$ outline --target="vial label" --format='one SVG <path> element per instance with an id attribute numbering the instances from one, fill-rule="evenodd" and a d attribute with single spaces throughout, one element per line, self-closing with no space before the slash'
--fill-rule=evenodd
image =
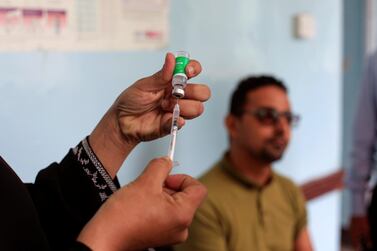
<path id="1" fill-rule="evenodd" d="M 176 56 L 176 62 L 174 71 L 173 75 L 180 74 L 184 74 L 185 76 L 185 69 L 187 65 L 189 62 L 189 58 L 187 57 L 182 56 L 178 56 L 177 58 Z"/>

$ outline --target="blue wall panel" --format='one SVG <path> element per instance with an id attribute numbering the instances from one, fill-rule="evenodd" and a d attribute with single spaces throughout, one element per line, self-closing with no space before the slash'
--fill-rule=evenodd
<path id="1" fill-rule="evenodd" d="M 37 171 L 53 161 L 59 161 L 69 148 L 90 132 L 102 115 L 121 91 L 140 77 L 150 74 L 159 69 L 166 51 L 185 49 L 202 62 L 204 73 L 196 81 L 209 83 L 213 93 L 212 99 L 206 104 L 205 114 L 197 120 L 188 122 L 178 135 L 177 152 L 176 156 L 181 165 L 174 172 L 184 172 L 197 176 L 209 168 L 227 148 L 227 138 L 222 121 L 227 111 L 229 95 L 238 80 L 248 74 L 272 73 L 284 80 L 289 87 L 294 110 L 303 115 L 302 123 L 294 132 L 293 140 L 283 161 L 277 164 L 276 169 L 300 183 L 315 176 L 327 173 L 340 166 L 341 104 L 342 1 L 338 0 L 333 1 L 317 0 L 241 0 L 237 1 L 215 0 L 199 1 L 171 0 L 171 39 L 169 47 L 158 51 L 144 51 L 113 53 L 60 53 L 44 52 L 0 54 L 0 65 L 2 72 L 0 79 L 0 152 L 14 167 L 19 175 L 26 181 L 32 181 Z M 335 193 L 309 204 L 310 229 L 316 250 L 338 251 L 339 213 L 339 194 Z M 135 178 L 151 158 L 166 154 L 169 140 L 165 138 L 158 141 L 140 144 L 126 163 L 119 176 L 123 184 Z M 300 12 L 308 12 L 316 19 L 317 35 L 312 40 L 298 40 L 293 37 L 293 16 Z"/>

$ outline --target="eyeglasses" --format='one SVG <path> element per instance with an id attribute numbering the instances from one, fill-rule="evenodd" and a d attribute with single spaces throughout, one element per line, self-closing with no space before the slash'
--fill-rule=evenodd
<path id="1" fill-rule="evenodd" d="M 297 126 L 300 119 L 299 115 L 294 114 L 291 112 L 279 112 L 274 109 L 270 108 L 260 108 L 255 110 L 249 111 L 245 111 L 246 113 L 254 116 L 261 124 L 266 125 L 274 125 L 278 122 L 281 117 L 285 119 L 288 124 L 292 127 L 293 127 Z"/>

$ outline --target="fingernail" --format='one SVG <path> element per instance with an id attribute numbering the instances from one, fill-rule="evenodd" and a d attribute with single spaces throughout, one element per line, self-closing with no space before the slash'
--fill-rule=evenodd
<path id="1" fill-rule="evenodd" d="M 194 74 L 194 68 L 192 66 L 188 66 L 187 68 L 187 72 L 191 75 Z"/>

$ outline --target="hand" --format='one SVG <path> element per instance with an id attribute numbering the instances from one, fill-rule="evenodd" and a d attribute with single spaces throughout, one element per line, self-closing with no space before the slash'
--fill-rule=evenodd
<path id="1" fill-rule="evenodd" d="M 172 113 L 176 100 L 171 94 L 172 88 L 171 82 L 175 63 L 175 58 L 170 52 L 166 56 L 164 65 L 160 71 L 149 77 L 141 79 L 127 89 L 122 93 L 114 104 L 114 108 L 117 112 L 120 128 L 125 139 L 130 142 L 150 141 L 166 135 L 170 132 Z M 191 119 L 200 115 L 203 111 L 203 106 L 202 102 L 206 101 L 210 96 L 210 91 L 207 86 L 198 84 L 188 84 L 185 89 L 186 94 L 184 99 L 179 100 L 181 115 L 179 122 L 180 127 L 184 125 L 184 119 Z M 191 60 L 186 68 L 186 73 L 189 78 L 196 76 L 201 72 L 201 66 L 199 62 Z"/>
<path id="2" fill-rule="evenodd" d="M 169 53 L 165 57 L 165 62 L 161 70 L 151 76 L 138 80 L 121 94 L 91 134 L 89 138 L 89 141 L 94 151 L 111 176 L 114 177 L 127 156 L 138 143 L 142 141 L 149 141 L 166 135 L 170 132 L 172 113 L 176 100 L 171 95 L 172 87 L 171 82 L 175 64 L 175 58 L 173 54 Z M 206 85 L 200 84 L 188 84 L 185 89 L 185 97 L 179 100 L 181 116 L 178 122 L 181 128 L 184 124 L 186 119 L 192 119 L 203 113 L 203 102 L 207 100 L 210 96 L 210 90 Z M 201 71 L 201 66 L 199 62 L 195 60 L 191 60 L 186 68 L 186 75 L 190 78 L 197 76 Z"/>
<path id="3" fill-rule="evenodd" d="M 79 235 L 78 240 L 84 243 L 94 250 L 105 250 L 109 251 L 126 250 L 141 250 L 150 247 L 155 247 L 174 244 L 182 242 L 186 240 L 188 235 L 188 229 L 196 210 L 200 205 L 206 195 L 206 188 L 194 179 L 186 175 L 169 175 L 173 163 L 167 158 L 160 158 L 151 161 L 141 176 L 136 180 L 118 191 L 111 196 L 99 210 L 95 216 L 90 221 Z"/>
<path id="4" fill-rule="evenodd" d="M 361 251 L 363 247 L 364 244 L 367 248 L 371 248 L 372 244 L 370 234 L 370 230 L 368 220 L 369 219 L 365 216 L 353 216 L 351 219 L 351 238 L 353 247 L 358 251 L 360 250 Z"/>

